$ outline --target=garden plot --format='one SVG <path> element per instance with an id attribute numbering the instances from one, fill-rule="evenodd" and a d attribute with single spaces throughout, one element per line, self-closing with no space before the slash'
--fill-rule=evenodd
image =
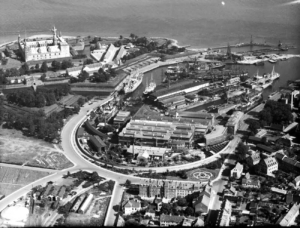
<path id="1" fill-rule="evenodd" d="M 0 165 L 0 194 L 7 195 L 15 191 L 28 184 L 44 177 L 50 175 L 50 172 L 38 171 L 22 169 L 17 168 L 5 167 Z"/>
<path id="2" fill-rule="evenodd" d="M 74 166 L 63 154 L 57 151 L 53 145 L 42 140 L 32 138 L 23 136 L 21 132 L 11 129 L 5 129 L 0 126 L 0 162 L 4 163 L 22 165 L 33 166 L 45 168 L 56 169 L 62 169 Z"/>

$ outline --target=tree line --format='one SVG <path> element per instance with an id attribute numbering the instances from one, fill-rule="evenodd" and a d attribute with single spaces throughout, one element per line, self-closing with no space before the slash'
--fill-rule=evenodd
<path id="1" fill-rule="evenodd" d="M 29 66 L 28 63 L 24 63 L 19 69 L 14 67 L 15 68 L 11 68 L 4 70 L 5 69 L 0 69 L 0 84 L 8 84 L 8 80 L 6 80 L 10 77 L 14 77 L 24 75 L 30 75 L 31 73 L 35 73 L 39 72 L 46 73 L 49 69 L 56 71 L 60 70 L 64 70 L 68 68 L 72 67 L 75 65 L 69 60 L 64 60 L 61 62 L 54 60 L 51 64 L 51 68 L 47 66 L 49 65 L 44 61 L 41 65 L 37 63 L 35 66 Z"/>
<path id="2" fill-rule="evenodd" d="M 45 106 L 49 106 L 54 104 L 64 96 L 68 95 L 70 91 L 70 86 L 68 85 L 59 85 L 54 88 L 52 88 L 38 87 L 36 92 L 31 89 L 32 88 L 27 89 L 17 90 L 10 92 L 6 94 L 6 98 L 9 103 L 11 103 L 23 106 L 30 107 L 36 107 L 41 108 Z"/>
<path id="3" fill-rule="evenodd" d="M 267 126 L 269 126 L 272 124 L 277 124 L 286 125 L 290 123 L 293 119 L 293 118 L 290 106 L 281 102 L 274 101 L 272 100 L 268 100 L 265 105 L 263 110 L 258 113 L 258 120 L 256 120 L 252 119 L 247 121 L 249 125 L 249 130 L 254 134 L 256 134 L 259 128 Z"/>

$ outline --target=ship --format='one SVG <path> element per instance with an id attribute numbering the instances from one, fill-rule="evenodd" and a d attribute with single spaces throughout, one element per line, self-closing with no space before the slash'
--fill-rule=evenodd
<path id="1" fill-rule="evenodd" d="M 278 61 L 276 59 L 272 58 L 268 60 L 270 63 L 276 63 Z"/>
<path id="2" fill-rule="evenodd" d="M 227 65 L 221 62 L 213 62 L 215 63 L 211 63 L 210 68 L 211 69 L 218 69 L 223 68 Z"/>
<path id="3" fill-rule="evenodd" d="M 126 85 L 125 83 L 124 90 L 125 94 L 127 94 L 133 92 L 141 85 L 143 77 L 143 73 L 138 72 L 140 71 L 135 71 L 137 72 L 134 72 L 130 78 L 128 83 Z"/>
<path id="4" fill-rule="evenodd" d="M 271 74 L 268 75 L 268 76 L 271 80 L 275 80 L 279 78 L 280 76 L 280 74 L 276 72 L 275 72 L 274 68 L 275 68 L 273 65 L 273 69 L 271 73 Z"/>
<path id="5" fill-rule="evenodd" d="M 156 87 L 156 84 L 153 79 L 153 75 L 151 73 L 151 79 L 149 85 L 147 85 L 145 91 L 142 93 L 145 95 L 147 95 L 153 92 Z"/>
<path id="6" fill-rule="evenodd" d="M 253 79 L 258 80 L 265 78 L 264 77 L 258 74 L 258 69 L 256 75 L 254 75 Z"/>
<path id="7" fill-rule="evenodd" d="M 271 99 L 278 94 L 280 93 L 277 91 L 274 92 L 273 92 L 267 97 L 270 99 Z"/>
<path id="8" fill-rule="evenodd" d="M 273 81 L 270 79 L 263 79 L 258 82 L 259 87 L 263 88 L 264 89 L 270 86 L 270 84 L 271 86 Z"/>

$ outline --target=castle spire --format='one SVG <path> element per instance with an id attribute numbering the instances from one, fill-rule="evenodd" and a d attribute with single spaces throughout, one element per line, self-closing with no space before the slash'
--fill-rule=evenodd
<path id="1" fill-rule="evenodd" d="M 53 33 L 53 44 L 56 45 L 57 45 L 57 37 L 56 33 L 57 29 L 55 27 L 55 25 L 54 25 L 52 30 L 51 30 Z"/>

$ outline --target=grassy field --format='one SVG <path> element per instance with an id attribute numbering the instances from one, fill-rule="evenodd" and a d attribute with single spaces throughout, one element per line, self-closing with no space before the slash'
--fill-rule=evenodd
<path id="1" fill-rule="evenodd" d="M 51 173 L 41 171 L 37 171 L 21 169 L 16 168 L 6 167 L 0 165 L 0 194 L 7 195 L 17 190 L 26 185 L 39 179 L 49 175 Z"/>
<path id="2" fill-rule="evenodd" d="M 0 162 L 5 163 L 37 167 L 55 169 L 61 169 L 66 168 L 74 166 L 63 154 L 57 151 L 53 145 L 42 140 L 32 138 L 23 136 L 21 132 L 11 129 L 5 129 L 0 126 Z"/>

